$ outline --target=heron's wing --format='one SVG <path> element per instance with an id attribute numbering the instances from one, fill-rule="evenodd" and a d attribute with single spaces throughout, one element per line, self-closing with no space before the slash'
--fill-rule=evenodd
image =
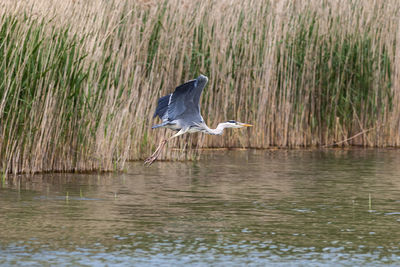
<path id="1" fill-rule="evenodd" d="M 153 116 L 153 118 L 157 116 L 159 116 L 161 120 L 165 116 L 168 108 L 169 101 L 171 94 L 170 94 L 163 97 L 162 97 L 158 100 L 158 104 L 155 112 Z"/>
<path id="2" fill-rule="evenodd" d="M 171 96 L 168 107 L 168 119 L 172 120 L 177 119 L 185 120 L 189 122 L 193 120 L 202 120 L 200 113 L 199 100 L 202 92 L 208 80 L 206 77 L 201 75 L 197 79 L 189 81 L 177 87 L 174 92 Z"/>
<path id="3" fill-rule="evenodd" d="M 196 80 L 191 80 L 177 87 L 173 93 L 171 95 L 170 104 L 169 102 L 168 109 L 168 118 L 171 120 L 175 119 L 186 111 L 186 109 L 192 105 L 191 101 L 193 93 L 193 89 L 195 88 Z"/>
<path id="4" fill-rule="evenodd" d="M 202 75 L 201 75 L 196 79 L 197 81 L 197 87 L 194 91 L 193 99 L 193 103 L 195 104 L 197 108 L 199 113 L 200 113 L 200 97 L 208 81 L 208 79 L 206 76 Z"/>

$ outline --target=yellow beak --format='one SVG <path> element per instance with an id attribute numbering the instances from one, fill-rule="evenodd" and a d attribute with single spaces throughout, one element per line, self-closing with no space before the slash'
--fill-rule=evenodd
<path id="1" fill-rule="evenodd" d="M 242 122 L 241 126 L 247 127 L 251 127 L 254 125 L 243 123 Z"/>

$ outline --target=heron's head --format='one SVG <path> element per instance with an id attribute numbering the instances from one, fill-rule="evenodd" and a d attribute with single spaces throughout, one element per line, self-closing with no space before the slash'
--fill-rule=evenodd
<path id="1" fill-rule="evenodd" d="M 225 122 L 226 126 L 230 128 L 239 128 L 248 127 L 252 127 L 253 125 L 245 123 L 238 122 L 233 120 L 228 120 L 230 121 Z"/>

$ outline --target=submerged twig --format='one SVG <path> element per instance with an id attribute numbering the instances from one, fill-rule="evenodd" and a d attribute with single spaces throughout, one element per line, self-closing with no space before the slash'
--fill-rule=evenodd
<path id="1" fill-rule="evenodd" d="M 354 135 L 339 142 L 337 142 L 330 144 L 322 146 L 323 148 L 332 146 L 336 146 L 353 139 L 372 130 L 378 127 L 379 126 L 376 126 L 360 132 Z"/>

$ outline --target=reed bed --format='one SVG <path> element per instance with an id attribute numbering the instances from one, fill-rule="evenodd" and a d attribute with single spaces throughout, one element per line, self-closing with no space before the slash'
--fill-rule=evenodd
<path id="1" fill-rule="evenodd" d="M 214 127 L 221 121 L 232 119 L 255 124 L 254 128 L 243 131 L 228 131 L 222 136 L 189 135 L 173 141 L 169 146 L 180 149 L 167 149 L 161 158 L 177 160 L 198 158 L 200 148 L 240 147 L 267 148 L 271 146 L 286 147 L 337 146 L 358 145 L 372 147 L 400 146 L 400 47 L 400 3 L 396 0 L 379 1 L 371 0 L 291 1 L 287 0 L 237 1 L 128 1 L 82 0 L 68 1 L 36 0 L 18 1 L 4 0 L 0 4 L 0 166 L 3 173 L 58 171 L 81 171 L 122 169 L 125 160 L 138 160 L 148 156 L 161 139 L 170 132 L 164 130 L 152 131 L 150 126 L 157 122 L 152 118 L 158 98 L 172 91 L 178 85 L 203 73 L 210 79 L 201 100 L 202 113 L 209 126 Z"/>

